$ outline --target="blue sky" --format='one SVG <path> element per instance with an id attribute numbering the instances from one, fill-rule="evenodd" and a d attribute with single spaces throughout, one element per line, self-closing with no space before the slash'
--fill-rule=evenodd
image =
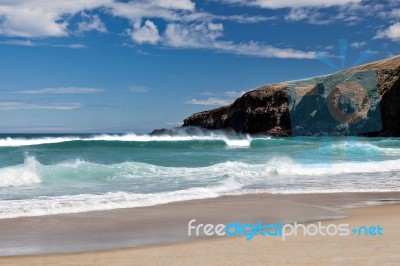
<path id="1" fill-rule="evenodd" d="M 195 112 L 217 107 L 232 101 L 246 91 L 264 84 L 297 79 L 326 74 L 351 66 L 356 60 L 365 56 L 364 62 L 372 61 L 399 54 L 400 28 L 400 1 L 322 0 L 157 0 L 139 1 L 95 0 L 0 0 L 0 132 L 148 132 L 155 128 L 178 126 L 184 118 Z M 347 54 L 341 56 L 339 47 L 347 48 Z M 332 65 L 321 62 L 321 56 L 330 61 Z"/>

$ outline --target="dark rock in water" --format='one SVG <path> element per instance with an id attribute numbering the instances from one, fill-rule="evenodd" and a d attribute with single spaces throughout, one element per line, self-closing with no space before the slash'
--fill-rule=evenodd
<path id="1" fill-rule="evenodd" d="M 215 109 L 194 114 L 184 120 L 184 127 L 192 126 L 210 129 L 231 129 L 240 133 L 259 134 L 279 136 L 338 135 L 395 136 L 400 136 L 400 55 L 387 59 L 344 70 L 330 75 L 291 82 L 262 86 L 246 93 L 231 104 Z"/>
<path id="2" fill-rule="evenodd" d="M 243 95 L 232 104 L 208 111 L 197 113 L 184 120 L 184 126 L 198 126 L 210 129 L 220 129 L 229 128 L 241 133 L 246 133 L 255 134 L 262 133 L 274 135 L 290 135 L 290 121 L 288 107 L 288 94 L 283 84 L 277 84 L 275 85 L 270 85 L 258 88 Z"/>
<path id="3" fill-rule="evenodd" d="M 150 135 L 173 135 L 175 134 L 173 130 L 172 129 L 168 129 L 162 128 L 164 129 L 156 129 L 151 132 Z"/>
<path id="4" fill-rule="evenodd" d="M 169 129 L 155 129 L 149 134 L 155 136 L 159 135 L 180 136 L 202 136 L 221 135 L 226 135 L 224 136 L 233 135 L 237 135 L 238 132 L 229 129 L 215 130 L 210 130 L 205 128 L 197 127 L 185 126 L 187 127 L 177 127 Z"/>

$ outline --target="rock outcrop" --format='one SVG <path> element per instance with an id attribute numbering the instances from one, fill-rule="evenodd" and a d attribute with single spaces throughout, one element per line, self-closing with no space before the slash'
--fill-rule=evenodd
<path id="1" fill-rule="evenodd" d="M 192 126 L 210 129 L 231 129 L 239 133 L 258 134 L 278 136 L 337 135 L 396 136 L 400 136 L 400 55 L 391 58 L 347 69 L 330 75 L 292 82 L 262 86 L 246 93 L 231 104 L 214 109 L 194 114 L 184 120 L 183 127 Z"/>

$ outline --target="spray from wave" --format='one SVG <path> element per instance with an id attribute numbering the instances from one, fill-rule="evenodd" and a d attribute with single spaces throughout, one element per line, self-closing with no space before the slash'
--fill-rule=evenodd
<path id="1" fill-rule="evenodd" d="M 232 178 L 242 184 L 254 182 L 256 180 L 267 181 L 272 179 L 290 177 L 318 177 L 351 174 L 374 174 L 400 171 L 400 160 L 391 160 L 376 162 L 342 162 L 325 165 L 301 164 L 290 158 L 284 157 L 272 158 L 264 164 L 250 164 L 238 161 L 230 161 L 203 167 L 168 167 L 138 162 L 128 162 L 117 164 L 98 164 L 79 160 L 51 165 L 44 165 L 37 161 L 35 157 L 28 156 L 23 164 L 4 168 L 0 168 L 0 187 L 31 185 L 43 181 L 50 183 L 85 181 L 105 181 L 112 182 L 126 180 L 137 181 L 171 182 L 180 182 L 185 183 L 192 182 L 203 185 L 213 181 L 220 181 L 228 178 Z"/>
<path id="2" fill-rule="evenodd" d="M 226 146 L 233 148 L 250 147 L 252 139 L 249 135 L 241 136 L 229 136 L 222 134 L 194 135 L 173 135 L 175 136 L 167 135 L 146 135 L 148 134 L 139 135 L 132 133 L 131 134 L 119 135 L 109 135 L 105 134 L 88 137 L 55 137 L 33 138 L 13 138 L 9 137 L 0 139 L 0 147 L 13 147 L 30 146 L 71 142 L 79 141 L 86 142 L 96 141 L 99 142 L 177 142 L 200 141 L 220 141 L 224 142 Z M 267 136 L 263 139 L 269 139 Z"/>
<path id="3" fill-rule="evenodd" d="M 67 188 L 68 186 L 94 188 L 99 185 L 103 187 L 126 187 L 136 193 L 145 193 L 175 191 L 194 188 L 202 188 L 219 185 L 224 183 L 226 191 L 245 189 L 267 189 L 271 191 L 280 191 L 290 187 L 301 192 L 306 192 L 308 188 L 320 186 L 326 189 L 352 189 L 355 184 L 366 187 L 375 185 L 376 188 L 382 188 L 399 189 L 400 160 L 392 160 L 373 162 L 345 162 L 333 163 L 328 166 L 318 167 L 314 165 L 303 165 L 290 158 L 282 157 L 273 158 L 262 164 L 253 164 L 237 161 L 230 161 L 203 167 L 168 167 L 138 162 L 127 162 L 116 164 L 101 164 L 88 162 L 80 160 L 49 165 L 43 165 L 33 157 L 27 157 L 24 163 L 19 165 L 0 168 L 0 187 L 21 186 L 30 186 L 44 182 L 44 186 L 50 185 Z M 230 186 L 226 185 L 229 180 Z"/>
<path id="4" fill-rule="evenodd" d="M 3 148 L 3 159 L 7 160 L 16 154 L 21 157 L 10 159 L 0 170 L 0 218 L 6 218 L 80 212 L 148 206 L 184 200 L 211 198 L 225 195 L 257 193 L 316 193 L 400 191 L 400 165 L 398 140 L 387 141 L 383 144 L 376 141 L 365 141 L 351 142 L 338 139 L 326 144 L 314 138 L 274 138 L 239 136 L 213 133 L 192 135 L 139 135 L 135 134 L 86 136 L 5 138 L 0 139 L 0 146 L 24 148 Z M 382 154 L 374 160 L 368 161 L 359 158 L 372 158 L 371 154 Z M 21 164 L 23 154 L 29 154 Z M 325 162 L 320 166 L 316 161 Z M 34 146 L 51 144 L 46 146 Z M 305 160 L 301 160 L 304 154 Z"/>
<path id="5" fill-rule="evenodd" d="M 40 175 L 38 171 L 39 164 L 34 157 L 27 157 L 24 164 L 2 168 L 0 168 L 0 187 L 18 186 L 29 185 L 42 182 L 41 181 Z"/>

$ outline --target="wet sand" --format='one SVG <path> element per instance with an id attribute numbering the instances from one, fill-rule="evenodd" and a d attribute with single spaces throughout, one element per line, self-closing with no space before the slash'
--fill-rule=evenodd
<path id="1" fill-rule="evenodd" d="M 267 264 L 298 265 L 376 265 L 378 260 L 381 265 L 398 265 L 400 261 L 400 231 L 397 227 L 400 222 L 400 205 L 391 205 L 375 207 L 344 209 L 339 207 L 374 204 L 397 203 L 400 198 L 400 193 L 337 193 L 331 194 L 278 195 L 265 194 L 232 196 L 211 199 L 180 202 L 150 207 L 86 213 L 7 219 L 0 220 L 0 249 L 3 256 L 10 255 L 43 254 L 42 255 L 2 257 L 0 263 L 41 265 L 52 264 L 76 264 L 80 265 L 95 264 L 119 265 L 180 264 L 209 264 L 213 265 L 250 263 L 263 265 Z M 348 218 L 333 220 L 333 223 L 348 223 L 352 226 L 361 225 L 382 225 L 385 231 L 384 236 L 374 237 L 357 236 L 340 237 L 302 236 L 290 238 L 285 241 L 272 237 L 256 237 L 248 242 L 242 237 L 222 237 L 216 238 L 187 236 L 187 222 L 194 218 L 197 223 L 229 223 L 235 221 L 242 223 L 255 223 L 259 220 L 270 223 L 279 221 L 288 222 L 303 222 L 342 217 L 348 212 Z M 67 253 L 71 254 L 57 254 L 43 255 L 49 253 Z M 102 251 L 88 252 L 94 250 L 106 250 Z"/>

